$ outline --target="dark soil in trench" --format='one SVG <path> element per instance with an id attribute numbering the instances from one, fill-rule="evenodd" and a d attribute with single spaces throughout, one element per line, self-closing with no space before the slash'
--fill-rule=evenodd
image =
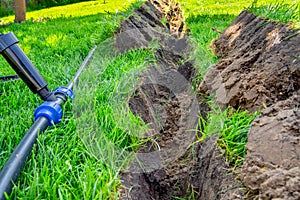
<path id="1" fill-rule="evenodd" d="M 116 47 L 122 52 L 136 48 L 150 48 L 154 39 L 157 43 L 155 52 L 156 58 L 156 63 L 149 67 L 139 78 L 139 87 L 128 102 L 133 113 L 141 117 L 149 126 L 149 130 L 145 136 L 153 139 L 139 150 L 127 171 L 122 172 L 121 177 L 122 182 L 121 199 L 174 199 L 179 198 L 202 199 L 234 199 L 251 198 L 246 196 L 246 191 L 239 189 L 245 186 L 254 191 L 255 196 L 267 199 L 277 198 L 288 199 L 300 199 L 299 138 L 300 115 L 298 109 L 299 99 L 300 57 L 300 37 L 286 26 L 261 19 L 247 12 L 242 12 L 231 26 L 212 43 L 216 54 L 222 59 L 209 70 L 199 88 L 200 92 L 209 95 L 215 93 L 218 104 L 224 107 L 230 106 L 255 111 L 262 108 L 262 115 L 253 122 L 249 135 L 249 140 L 247 145 L 248 153 L 241 171 L 242 179 L 236 181 L 236 175 L 230 171 L 216 144 L 217 135 L 201 143 L 195 143 L 198 118 L 199 113 L 204 116 L 209 109 L 206 104 L 200 103 L 199 99 L 191 87 L 191 82 L 197 73 L 193 60 L 188 60 L 189 53 L 192 49 L 188 43 L 188 38 L 184 33 L 184 29 L 182 14 L 177 4 L 169 1 L 153 1 L 147 2 L 122 23 L 116 34 Z M 163 23 L 163 18 L 168 15 L 174 23 Z M 168 6 L 170 8 L 168 13 L 162 13 L 159 9 Z"/>

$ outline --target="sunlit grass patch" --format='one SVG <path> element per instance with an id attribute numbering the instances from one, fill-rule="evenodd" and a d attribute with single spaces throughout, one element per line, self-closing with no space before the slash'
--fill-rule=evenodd
<path id="1" fill-rule="evenodd" d="M 82 2 L 73 4 L 48 8 L 40 10 L 32 11 L 26 13 L 27 19 L 33 21 L 43 21 L 51 19 L 59 18 L 64 17 L 64 18 L 84 16 L 93 15 L 101 13 L 117 13 L 125 11 L 133 2 L 136 2 L 136 0 L 129 0 L 121 1 L 123 0 L 106 1 L 104 4 L 103 0 L 97 0 L 93 1 Z M 3 24 L 12 23 L 14 20 L 14 16 L 9 16 L 7 17 L 0 18 L 0 25 Z"/>
<path id="2" fill-rule="evenodd" d="M 300 19 L 300 7 L 299 3 L 288 4 L 287 2 L 283 1 L 265 5 L 259 5 L 257 0 L 255 0 L 251 5 L 251 6 L 247 8 L 248 11 L 253 13 L 257 15 L 258 16 L 269 19 L 278 21 L 279 22 L 287 24 L 291 22 L 299 25 Z"/>
<path id="3" fill-rule="evenodd" d="M 13 32 L 19 40 L 19 44 L 29 58 L 45 77 L 48 82 L 49 82 L 50 88 L 55 87 L 63 82 L 67 82 L 76 71 L 76 66 L 79 66 L 84 57 L 93 46 L 112 36 L 120 21 L 130 14 L 135 7 L 139 6 L 141 2 L 135 0 L 134 3 L 126 7 L 127 11 L 110 14 L 106 13 L 102 9 L 98 9 L 104 13 L 100 13 L 93 15 L 89 15 L 73 17 L 61 17 L 40 22 L 29 21 L 21 24 L 11 24 L 8 26 L 0 26 L 0 33 Z M 1 56 L 0 59 L 0 75 L 10 75 L 15 73 L 7 63 Z M 121 3 L 115 7 L 121 8 L 123 4 Z M 36 12 L 43 12 L 43 9 Z M 75 11 L 73 15 L 77 15 Z"/>

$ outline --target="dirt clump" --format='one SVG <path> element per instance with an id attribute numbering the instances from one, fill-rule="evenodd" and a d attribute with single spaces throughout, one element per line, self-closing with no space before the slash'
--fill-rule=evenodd
<path id="1" fill-rule="evenodd" d="M 212 45 L 217 56 L 223 58 L 215 66 L 210 69 L 200 87 L 200 91 L 208 94 L 215 93 L 217 102 L 224 107 L 229 106 L 236 108 L 241 107 L 255 112 L 258 108 L 265 108 L 279 101 L 287 99 L 295 93 L 299 88 L 300 81 L 299 66 L 300 62 L 299 55 L 299 43 L 300 45 L 299 35 L 292 36 L 296 32 L 291 30 L 285 25 L 272 22 L 259 18 L 252 14 L 244 10 L 238 17 Z"/>
<path id="2" fill-rule="evenodd" d="M 246 185 L 253 190 L 255 190 L 261 198 L 268 199 L 278 198 L 285 199 L 300 199 L 300 131 L 300 113 L 298 109 L 300 102 L 299 93 L 284 101 L 280 101 L 273 105 L 263 110 L 261 116 L 252 123 L 252 127 L 248 135 L 247 151 L 247 156 L 243 166 L 243 180 Z"/>
<path id="3" fill-rule="evenodd" d="M 185 48 L 191 48 L 187 44 L 187 36 L 182 35 L 183 31 L 178 31 L 180 27 L 183 22 L 181 17 L 176 18 L 178 23 L 175 23 L 170 27 L 167 22 L 169 21 L 163 22 L 164 14 L 153 5 L 150 1 L 146 1 L 140 8 L 136 9 L 134 13 L 130 15 L 128 19 L 121 23 L 117 31 L 115 36 L 116 44 L 116 48 L 121 52 L 125 52 L 132 49 L 145 48 L 150 48 L 154 46 L 157 41 L 163 49 L 178 55 L 182 55 L 186 52 L 191 50 Z M 170 13 L 178 13 L 179 10 L 173 12 L 174 8 L 169 10 Z M 176 32 L 175 29 L 178 29 Z"/>
<path id="4" fill-rule="evenodd" d="M 242 168 L 242 178 L 245 185 L 256 192 L 258 198 L 267 199 L 300 199 L 300 187 L 300 147 L 299 143 L 300 137 L 299 87 L 300 81 L 300 36 L 295 30 L 291 30 L 287 25 L 271 22 L 244 11 L 238 17 L 213 44 L 216 55 L 222 58 L 218 63 L 209 70 L 200 86 L 199 90 L 208 95 L 215 93 L 217 102 L 224 107 L 230 106 L 254 111 L 261 109 L 261 116 L 253 122 L 251 130 L 248 134 L 247 155 Z"/>
<path id="5" fill-rule="evenodd" d="M 189 182 L 192 186 L 193 189 L 196 194 L 195 199 L 229 199 L 227 200 L 236 199 L 242 199 L 246 191 L 240 190 L 243 186 L 239 179 L 238 181 L 237 175 L 228 165 L 225 160 L 225 158 L 220 151 L 217 142 L 218 135 L 214 135 L 216 136 L 212 136 L 205 141 L 200 143 L 195 147 L 196 157 L 194 160 L 194 165 L 192 169 L 192 173 L 190 176 Z"/>

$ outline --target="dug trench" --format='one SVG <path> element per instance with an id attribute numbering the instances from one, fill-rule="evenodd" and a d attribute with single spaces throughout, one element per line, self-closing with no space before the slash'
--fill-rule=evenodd
<path id="1" fill-rule="evenodd" d="M 300 199 L 300 177 L 299 160 L 300 150 L 299 141 L 300 133 L 299 129 L 300 123 L 299 103 L 300 55 L 300 39 L 296 32 L 285 25 L 265 20 L 245 11 L 240 14 L 237 18 L 212 44 L 214 51 L 220 59 L 218 63 L 210 68 L 197 90 L 192 87 L 192 81 L 196 76 L 198 72 L 194 62 L 190 57 L 193 49 L 189 42 L 189 37 L 185 32 L 185 25 L 181 10 L 178 4 L 168 0 L 160 1 L 151 0 L 145 3 L 132 14 L 129 18 L 122 22 L 115 35 L 117 49 L 122 52 L 134 49 L 147 48 L 154 49 L 156 61 L 138 76 L 138 86 L 128 103 L 132 113 L 140 117 L 149 127 L 144 137 L 152 139 L 136 151 L 136 157 L 131 163 L 128 168 L 121 173 L 122 186 L 120 199 L 177 199 L 181 198 L 192 199 L 232 199 L 257 198 L 270 199 L 274 198 L 289 199 Z M 234 108 L 246 109 L 253 112 L 261 108 L 261 115 L 252 123 L 252 127 L 248 135 L 247 156 L 238 176 L 230 169 L 217 145 L 217 135 L 210 138 L 203 142 L 197 142 L 196 132 L 199 115 L 205 116 L 210 107 L 200 101 L 199 93 L 207 95 L 215 94 L 216 101 L 223 108 L 230 106 Z M 251 190 L 252 197 L 247 196 Z"/>

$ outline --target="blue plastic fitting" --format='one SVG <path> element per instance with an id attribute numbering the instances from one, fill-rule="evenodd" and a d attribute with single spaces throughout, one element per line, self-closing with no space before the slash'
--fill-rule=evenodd
<path id="1" fill-rule="evenodd" d="M 72 100 L 74 99 L 74 92 L 72 90 L 65 86 L 61 86 L 59 87 L 54 90 L 54 94 L 62 94 L 68 97 Z"/>
<path id="2" fill-rule="evenodd" d="M 46 101 L 36 109 L 34 113 L 34 119 L 36 120 L 40 117 L 46 117 L 49 121 L 49 125 L 52 126 L 55 124 L 59 123 L 61 121 L 63 112 L 61 106 L 54 101 Z"/>
<path id="3" fill-rule="evenodd" d="M 54 101 L 46 101 L 36 109 L 34 113 L 34 119 L 36 120 L 40 117 L 46 117 L 49 121 L 49 125 L 52 126 L 55 124 L 59 123 L 61 121 L 63 112 L 61 106 L 57 103 Z M 61 94 L 68 97 L 73 100 L 74 98 L 74 94 L 72 90 L 67 87 L 63 86 L 61 86 L 56 89 L 55 88 L 54 94 Z"/>

